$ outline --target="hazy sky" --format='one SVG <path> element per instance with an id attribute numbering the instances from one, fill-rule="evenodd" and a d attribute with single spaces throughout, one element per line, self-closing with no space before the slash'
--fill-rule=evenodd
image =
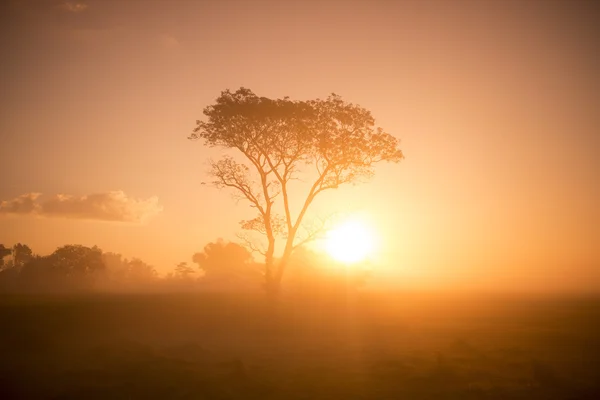
<path id="1" fill-rule="evenodd" d="M 312 99 L 334 92 L 371 110 L 378 124 L 401 139 L 406 159 L 397 165 L 382 166 L 371 183 L 329 193 L 318 201 L 318 209 L 357 209 L 371 218 L 382 239 L 376 262 L 378 280 L 403 286 L 416 284 L 524 288 L 600 289 L 600 59 L 598 7 L 591 1 L 311 1 L 110 1 L 8 1 L 1 1 L 0 171 L 0 244 L 28 243 L 37 253 L 48 254 L 61 244 L 78 243 L 141 258 L 165 271 L 219 237 L 234 239 L 239 220 L 254 216 L 244 204 L 236 205 L 228 193 L 203 185 L 208 157 L 220 154 L 186 139 L 205 108 L 225 89 L 249 88 L 261 96 Z"/>

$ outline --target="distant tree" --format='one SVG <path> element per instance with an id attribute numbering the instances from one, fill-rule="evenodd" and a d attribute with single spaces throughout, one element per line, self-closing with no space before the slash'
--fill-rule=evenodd
<path id="1" fill-rule="evenodd" d="M 19 267 L 24 265 L 33 258 L 33 252 L 29 246 L 19 243 L 14 245 L 12 251 L 14 267 L 15 266 Z"/>
<path id="2" fill-rule="evenodd" d="M 204 139 L 204 145 L 236 150 L 247 162 L 242 163 L 229 156 L 211 162 L 212 183 L 218 188 L 232 188 L 237 196 L 258 211 L 255 218 L 241 222 L 242 229 L 262 233 L 266 238 L 266 249 L 258 249 L 265 257 L 265 287 L 270 297 L 277 297 L 286 266 L 294 250 L 304 243 L 315 238 L 318 230 L 311 229 L 303 235 L 299 235 L 305 215 L 318 194 L 345 184 L 355 183 L 374 174 L 374 165 L 382 161 L 397 162 L 403 158 L 398 139 L 375 126 L 371 112 L 362 107 L 344 101 L 334 93 L 324 100 L 293 101 L 288 98 L 274 99 L 259 97 L 249 89 L 241 88 L 234 92 L 224 90 L 214 104 L 202 110 L 208 121 L 198 121 L 190 139 Z M 298 178 L 298 174 L 310 168 L 314 169 L 314 176 L 298 211 L 293 215 L 290 198 L 290 183 Z M 278 237 L 284 242 L 283 256 L 275 263 L 275 246 Z M 274 211 L 277 199 L 282 199 L 283 216 Z"/>
<path id="3" fill-rule="evenodd" d="M 196 273 L 196 272 L 193 267 L 190 267 L 187 262 L 181 262 L 176 265 L 175 270 L 176 274 L 177 274 L 182 277 L 187 278 L 192 274 Z"/>
<path id="4" fill-rule="evenodd" d="M 96 246 L 90 248 L 82 245 L 66 245 L 56 249 L 51 256 L 56 264 L 65 271 L 67 275 L 80 273 L 79 274 L 93 273 L 104 269 L 105 267 L 102 257 L 102 251 Z"/>
<path id="5" fill-rule="evenodd" d="M 1 244 L 0 245 L 0 291 L 4 292 L 9 291 L 14 291 L 17 283 L 19 272 L 16 268 L 11 268 L 15 265 L 12 259 L 5 262 L 4 258 L 12 254 L 12 248 L 8 248 Z"/>
<path id="6" fill-rule="evenodd" d="M 0 244 L 0 269 L 2 269 L 3 268 L 5 264 L 4 259 L 5 257 L 11 255 L 12 251 L 11 249 L 6 247 L 2 244 Z"/>
<path id="7" fill-rule="evenodd" d="M 93 285 L 95 279 L 100 273 L 105 271 L 105 265 L 102 256 L 102 251 L 97 247 L 88 247 L 80 245 L 66 245 L 56 249 L 51 255 L 44 258 L 54 273 L 61 277 L 67 288 L 88 289 Z"/>
<path id="8" fill-rule="evenodd" d="M 97 247 L 88 247 L 80 245 L 67 245 L 57 248 L 52 254 L 45 256 L 35 256 L 27 246 L 18 244 L 10 250 L 20 267 L 0 270 L 0 291 L 22 291 L 33 292 L 62 291 L 123 288 L 131 289 L 142 288 L 157 281 L 158 275 L 154 267 L 136 258 L 129 260 L 123 258 L 120 254 L 112 253 L 104 253 Z"/>
<path id="9" fill-rule="evenodd" d="M 260 281 L 262 275 L 260 271 L 253 262 L 251 254 L 245 247 L 233 242 L 226 242 L 222 239 L 219 239 L 215 242 L 207 243 L 202 252 L 193 254 L 193 262 L 197 264 L 200 269 L 203 273 L 202 280 L 207 283 L 216 283 L 249 281 L 256 282 Z"/>
<path id="10" fill-rule="evenodd" d="M 135 283 L 144 284 L 150 283 L 156 280 L 158 276 L 156 269 L 152 266 L 137 258 L 134 258 L 127 263 L 128 270 L 127 268 L 128 275 L 130 281 Z"/>
<path id="11" fill-rule="evenodd" d="M 61 291 L 66 288 L 66 280 L 64 274 L 54 265 L 54 259 L 50 256 L 45 256 L 41 257 L 35 257 L 29 261 L 19 269 L 14 269 L 16 273 L 12 276 L 16 279 L 16 289 L 20 291 L 34 292 Z"/>
<path id="12" fill-rule="evenodd" d="M 120 254 L 110 252 L 102 253 L 102 259 L 106 269 L 105 274 L 106 279 L 104 282 L 108 289 L 133 289 L 145 287 L 156 282 L 158 278 L 157 270 L 152 266 L 137 258 L 129 260 L 125 258 Z"/>
<path id="13" fill-rule="evenodd" d="M 108 274 L 111 275 L 111 278 L 115 278 L 119 277 L 126 271 L 127 267 L 128 260 L 126 259 L 120 254 L 112 252 L 102 252 L 102 259 Z"/>

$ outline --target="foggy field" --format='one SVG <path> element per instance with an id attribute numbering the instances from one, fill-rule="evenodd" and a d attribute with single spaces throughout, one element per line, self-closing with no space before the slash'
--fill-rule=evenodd
<path id="1" fill-rule="evenodd" d="M 302 0 L 151 0 L 0 0 L 1 51 L 0 139 L 0 400 L 135 400 L 139 399 L 290 400 L 600 400 L 600 7 L 594 1 Z"/>
<path id="2" fill-rule="evenodd" d="M 422 293 L 389 295 L 362 294 L 355 298 L 320 298 L 309 301 L 287 298 L 275 309 L 268 307 L 263 297 L 256 295 L 195 294 L 44 296 L 5 296 L 0 298 L 0 399 L 142 399 L 146 398 L 207 399 L 596 399 L 600 398 L 600 298 L 477 296 L 458 296 Z"/>

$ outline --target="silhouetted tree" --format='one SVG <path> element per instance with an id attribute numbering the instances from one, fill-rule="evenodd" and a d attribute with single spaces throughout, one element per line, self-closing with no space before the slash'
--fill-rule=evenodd
<path id="1" fill-rule="evenodd" d="M 102 258 L 102 250 L 95 246 L 92 248 L 80 245 L 66 245 L 56 249 L 51 256 L 54 260 L 56 264 L 60 266 L 67 274 L 86 273 L 91 273 L 96 272 L 105 268 Z"/>
<path id="2" fill-rule="evenodd" d="M 106 269 L 107 274 L 109 275 L 110 279 L 121 280 L 121 276 L 126 274 L 127 268 L 128 260 L 124 258 L 121 254 L 110 252 L 104 252 L 102 255 L 102 259 Z"/>
<path id="3" fill-rule="evenodd" d="M 44 256 L 42 257 L 35 257 L 25 264 L 20 270 L 15 268 L 16 274 L 13 276 L 17 279 L 15 288 L 20 291 L 42 292 L 49 291 L 62 291 L 67 287 L 65 277 L 61 270 L 55 267 L 54 260 L 51 256 Z"/>
<path id="4" fill-rule="evenodd" d="M 105 283 L 108 289 L 133 289 L 146 287 L 151 284 L 155 283 L 158 278 L 157 270 L 152 266 L 139 259 L 135 258 L 131 260 L 126 259 L 120 254 L 109 252 L 102 253 L 102 259 L 106 269 L 105 274 L 106 279 Z"/>
<path id="5" fill-rule="evenodd" d="M 203 273 L 202 281 L 214 285 L 223 285 L 239 283 L 245 281 L 259 282 L 262 275 L 257 267 L 253 262 L 251 254 L 246 248 L 238 244 L 219 239 L 215 242 L 212 242 L 206 245 L 202 252 L 193 254 L 193 262 L 197 264 Z"/>
<path id="6" fill-rule="evenodd" d="M 17 268 L 13 268 L 14 262 L 12 258 L 5 262 L 4 258 L 8 256 L 12 255 L 14 249 L 5 247 L 3 244 L 0 244 L 0 291 L 14 291 L 16 287 L 20 272 Z"/>
<path id="7" fill-rule="evenodd" d="M 33 252 L 29 246 L 19 243 L 14 245 L 12 250 L 13 262 L 16 267 L 22 266 L 33 258 Z"/>
<path id="8" fill-rule="evenodd" d="M 181 262 L 177 264 L 175 268 L 175 272 L 179 275 L 183 277 L 189 277 L 189 275 L 193 274 L 196 272 L 193 267 L 188 266 L 188 262 Z"/>
<path id="9" fill-rule="evenodd" d="M 129 260 L 123 258 L 120 254 L 110 253 L 104 253 L 97 247 L 88 247 L 80 245 L 68 245 L 57 248 L 52 254 L 45 256 L 35 256 L 26 245 L 14 245 L 10 250 L 18 268 L 5 268 L 0 271 L 0 291 L 23 291 L 34 292 L 84 290 L 99 289 L 130 289 L 145 288 L 157 282 L 158 274 L 154 267 L 136 258 Z M 9 263 L 14 264 L 12 259 Z"/>
<path id="10" fill-rule="evenodd" d="M 152 266 L 137 258 L 134 258 L 127 263 L 127 276 L 130 281 L 134 283 L 143 284 L 151 283 L 156 279 L 158 275 L 156 269 Z"/>
<path id="11" fill-rule="evenodd" d="M 39 257 L 26 264 L 23 269 L 24 276 L 41 275 L 50 275 L 53 281 L 57 282 L 56 287 L 61 286 L 66 289 L 89 289 L 93 284 L 99 273 L 104 271 L 105 267 L 102 257 L 102 252 L 96 245 L 92 248 L 80 245 L 66 245 L 56 249 L 51 255 L 44 257 Z"/>
<path id="12" fill-rule="evenodd" d="M 4 260 L 5 257 L 11 255 L 12 251 L 10 248 L 6 248 L 3 244 L 0 244 L 0 268 L 1 270 L 4 266 L 5 265 Z"/>
<path id="13" fill-rule="evenodd" d="M 344 101 L 334 93 L 324 100 L 293 101 L 288 98 L 272 99 L 257 96 L 249 89 L 241 88 L 235 92 L 223 91 L 215 103 L 202 110 L 208 121 L 199 121 L 189 139 L 204 139 L 205 145 L 238 150 L 248 163 L 242 163 L 229 156 L 211 162 L 211 174 L 214 178 L 213 184 L 219 188 L 232 188 L 239 197 L 247 201 L 259 212 L 255 218 L 240 222 L 243 229 L 266 235 L 267 245 L 262 253 L 265 258 L 265 285 L 268 294 L 274 296 L 278 293 L 286 265 L 295 248 L 316 236 L 314 230 L 299 238 L 298 233 L 306 213 L 317 195 L 329 189 L 334 189 L 344 184 L 355 183 L 374 174 L 374 164 L 383 161 L 398 162 L 403 158 L 398 139 L 379 128 L 374 128 L 374 120 L 370 112 L 362 107 Z M 290 182 L 309 166 L 313 167 L 315 175 L 297 213 L 293 215 L 290 202 Z M 277 237 L 284 241 L 283 255 L 277 263 L 274 257 Z M 280 197 L 282 201 L 283 216 L 277 214 L 273 206 Z"/>

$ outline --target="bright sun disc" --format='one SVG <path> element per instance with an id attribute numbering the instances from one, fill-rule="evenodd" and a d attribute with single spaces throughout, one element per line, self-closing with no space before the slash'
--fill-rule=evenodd
<path id="1" fill-rule="evenodd" d="M 330 256 L 339 261 L 346 263 L 354 263 L 362 261 L 369 256 L 373 249 L 373 236 L 368 228 L 360 221 L 352 220 L 342 224 L 328 232 L 325 245 L 327 251 Z"/>

